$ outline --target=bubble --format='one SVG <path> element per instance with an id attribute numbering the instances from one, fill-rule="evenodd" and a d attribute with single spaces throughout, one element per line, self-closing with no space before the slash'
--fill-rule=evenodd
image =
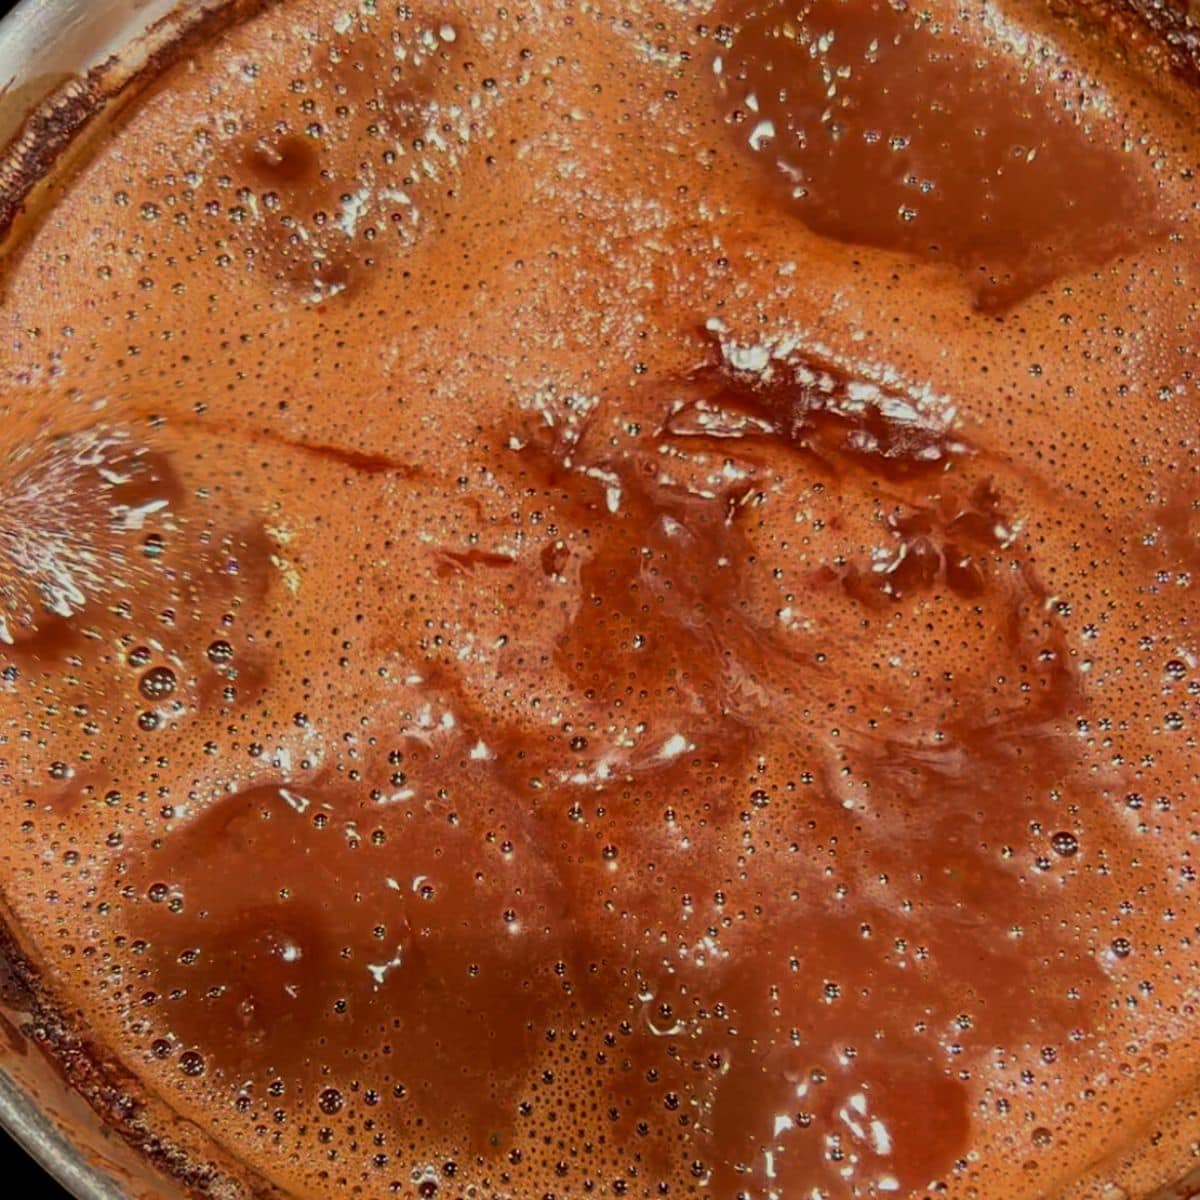
<path id="1" fill-rule="evenodd" d="M 156 667 L 143 675 L 139 683 L 139 689 L 142 695 L 148 699 L 155 700 L 165 699 L 174 694 L 177 686 L 177 680 L 174 671 L 166 667 Z"/>
<path id="2" fill-rule="evenodd" d="M 1079 852 L 1079 841 L 1073 833 L 1063 831 L 1054 834 L 1051 840 L 1052 849 L 1061 857 L 1072 857 Z"/>
<path id="3" fill-rule="evenodd" d="M 228 642 L 223 640 L 217 640 L 210 644 L 207 651 L 207 656 L 212 663 L 223 666 L 233 660 L 234 654 L 233 646 Z"/>
<path id="4" fill-rule="evenodd" d="M 206 1066 L 204 1057 L 198 1051 L 186 1051 L 180 1056 L 179 1065 L 180 1071 L 186 1076 L 195 1078 L 205 1074 Z"/>

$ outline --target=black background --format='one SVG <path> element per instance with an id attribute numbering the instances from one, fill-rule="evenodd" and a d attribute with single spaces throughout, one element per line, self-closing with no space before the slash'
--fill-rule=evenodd
<path id="1" fill-rule="evenodd" d="M 32 1200 L 71 1200 L 69 1194 L 55 1184 L 26 1154 L 22 1149 L 5 1136 L 0 1146 L 0 1179 L 8 1181 L 1 1186 L 14 1188 L 11 1194 L 27 1196 Z"/>
<path id="2" fill-rule="evenodd" d="M 70 1200 L 68 1194 L 53 1183 L 28 1157 L 23 1150 L 4 1135 L 0 1134 L 0 1191 L 10 1194 L 27 1196 L 32 1200 Z M 0 14 L 6 14 L 14 5 L 7 0 L 0 0 Z M 94 3 L 107 4 L 109 0 L 93 0 Z"/>

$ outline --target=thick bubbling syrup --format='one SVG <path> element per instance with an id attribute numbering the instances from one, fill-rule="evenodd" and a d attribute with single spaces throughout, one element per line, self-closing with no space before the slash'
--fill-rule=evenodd
<path id="1" fill-rule="evenodd" d="M 5 263 L 0 502 L 0 876 L 4 901 L 46 995 L 138 1082 L 132 1101 L 194 1122 L 258 1178 L 298 1197 L 968 1197 L 1013 1200 L 1164 1181 L 1183 1158 L 1104 1159 L 1151 1136 L 1171 1149 L 1195 1133 L 1186 1089 L 1196 1043 L 1197 593 L 1195 106 L 1190 95 L 1035 3 L 771 2 L 488 5 L 280 1 L 175 66 L 55 193 Z"/>

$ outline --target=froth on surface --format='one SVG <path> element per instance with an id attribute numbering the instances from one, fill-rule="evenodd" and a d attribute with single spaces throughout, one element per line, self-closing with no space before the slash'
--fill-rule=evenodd
<path id="1" fill-rule="evenodd" d="M 141 1083 L 264 1179 L 297 1196 L 849 1198 L 938 1194 L 993 1200 L 1152 1187 L 1187 1169 L 1196 967 L 1197 483 L 1193 99 L 1036 4 L 769 3 L 513 7 L 282 2 L 175 66 L 59 191 L 7 261 L 0 478 L 0 878 L 5 901 L 49 994 Z"/>

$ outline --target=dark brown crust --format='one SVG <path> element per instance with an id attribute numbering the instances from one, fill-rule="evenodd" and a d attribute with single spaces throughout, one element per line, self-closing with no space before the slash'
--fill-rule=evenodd
<path id="1" fill-rule="evenodd" d="M 161 1174 L 192 1195 L 210 1197 L 219 1190 L 222 1195 L 244 1197 L 248 1200 L 275 1200 L 281 1193 L 265 1182 L 239 1178 L 236 1182 L 214 1162 L 200 1162 L 192 1148 L 182 1146 L 151 1126 L 147 1103 L 139 1097 L 139 1082 L 100 1044 L 89 1039 L 47 1001 L 40 974 L 4 925 L 0 921 L 0 1005 L 18 1020 L 16 1028 L 26 1045 L 36 1045 L 56 1075 L 88 1104 L 104 1127 L 119 1134 L 126 1144 Z"/>
<path id="2" fill-rule="evenodd" d="M 1191 85 L 1200 85 L 1200 29 L 1192 15 L 1190 5 L 1172 0 L 1125 0 L 1124 6 L 1145 28 L 1152 36 L 1151 40 L 1166 51 L 1173 69 Z"/>
<path id="3" fill-rule="evenodd" d="M 7 238 L 33 190 L 44 181 L 87 127 L 111 106 L 131 100 L 146 86 L 187 55 L 194 45 L 270 6 L 276 0 L 225 0 L 185 21 L 167 16 L 150 28 L 145 36 L 152 43 L 158 43 L 141 67 L 130 73 L 116 56 L 90 70 L 85 76 L 72 77 L 31 110 L 0 159 L 0 239 Z"/>
<path id="4" fill-rule="evenodd" d="M 1055 16 L 1092 30 L 1116 42 L 1131 61 L 1153 71 L 1167 71 L 1190 87 L 1200 87 L 1200 26 L 1187 0 L 1047 0 L 1047 6 Z"/>
<path id="5" fill-rule="evenodd" d="M 45 176 L 63 151 L 101 106 L 98 80 L 104 75 L 104 68 L 97 68 L 84 80 L 72 80 L 58 93 L 29 115 L 18 134 L 13 147 L 0 165 L 0 237 L 7 233 L 30 190 Z"/>

